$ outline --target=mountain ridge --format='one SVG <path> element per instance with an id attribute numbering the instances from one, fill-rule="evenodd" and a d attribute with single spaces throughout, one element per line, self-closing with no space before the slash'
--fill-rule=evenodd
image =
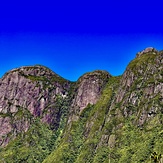
<path id="1" fill-rule="evenodd" d="M 43 66 L 27 66 L 13 70 L 5 74 L 0 80 L 0 104 L 1 108 L 0 113 L 0 140 L 1 144 L 0 157 L 2 162 L 42 162 L 46 163 L 55 162 L 118 162 L 151 162 L 150 154 L 155 151 L 158 155 L 163 153 L 162 133 L 163 113 L 163 52 L 155 50 L 154 48 L 147 48 L 137 54 L 135 59 L 131 61 L 122 75 L 118 77 L 111 76 L 108 72 L 99 70 L 87 73 L 80 77 L 75 83 L 62 78 L 49 69 Z M 142 152 L 136 150 L 140 148 Z"/>

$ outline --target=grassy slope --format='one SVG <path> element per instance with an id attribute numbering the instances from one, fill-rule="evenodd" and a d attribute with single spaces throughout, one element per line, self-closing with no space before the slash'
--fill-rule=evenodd
<path id="1" fill-rule="evenodd" d="M 101 134 L 100 130 L 101 131 L 105 120 L 105 116 L 108 111 L 109 106 L 111 103 L 112 98 L 114 94 L 114 89 L 119 81 L 119 77 L 112 77 L 109 81 L 105 88 L 99 101 L 94 106 L 90 105 L 88 105 L 86 109 L 82 112 L 78 121 L 77 122 L 73 122 L 70 131 L 65 131 L 65 134 L 63 139 L 56 150 L 49 155 L 44 161 L 44 163 L 71 162 L 90 162 L 92 161 L 94 156 L 95 150 L 100 140 Z"/>

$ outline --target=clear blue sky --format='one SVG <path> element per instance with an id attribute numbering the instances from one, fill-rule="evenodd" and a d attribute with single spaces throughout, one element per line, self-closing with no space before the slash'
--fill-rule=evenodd
<path id="1" fill-rule="evenodd" d="M 123 73 L 128 63 L 135 58 L 136 53 L 149 46 L 154 47 L 159 50 L 163 50 L 163 36 L 162 5 L 161 1 L 139 1 L 141 0 L 133 1 L 96 1 L 47 1 L 41 2 L 43 1 L 26 1 L 0 2 L 0 77 L 6 72 L 14 68 L 22 66 L 40 64 L 47 66 L 55 72 L 65 78 L 73 81 L 77 80 L 83 73 L 97 69 L 106 70 L 115 76 Z"/>

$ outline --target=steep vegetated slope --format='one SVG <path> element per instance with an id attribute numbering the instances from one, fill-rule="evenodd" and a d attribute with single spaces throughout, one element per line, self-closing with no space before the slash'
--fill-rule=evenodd
<path id="1" fill-rule="evenodd" d="M 129 63 L 123 75 L 118 77 L 113 77 L 108 73 L 104 71 L 96 71 L 84 74 L 77 82 L 71 82 L 62 78 L 47 68 L 42 66 L 38 66 L 24 67 L 10 71 L 0 80 L 0 140 L 1 144 L 0 155 L 0 162 L 7 162 L 11 163 L 24 162 L 65 163 L 92 163 L 98 163 L 103 162 L 107 163 L 146 162 L 156 162 L 163 161 L 161 157 L 163 154 L 163 63 L 163 51 L 159 52 L 153 48 L 148 48 L 143 51 L 138 53 L 135 59 Z"/>
<path id="2" fill-rule="evenodd" d="M 17 69 L 15 69 L 4 75 L 0 82 L 0 132 L 0 139 L 2 150 L 0 159 L 1 161 L 6 160 L 6 162 L 26 162 L 30 160 L 35 160 L 42 161 L 45 156 L 50 153 L 52 147 L 50 147 L 57 136 L 57 132 L 60 126 L 65 124 L 66 119 L 65 119 L 71 99 L 70 91 L 73 84 L 57 75 L 47 68 L 42 66 L 32 66 L 30 67 L 24 67 Z M 8 144 L 9 144 L 6 148 L 2 148 Z M 52 142 L 50 142 L 52 138 Z"/>

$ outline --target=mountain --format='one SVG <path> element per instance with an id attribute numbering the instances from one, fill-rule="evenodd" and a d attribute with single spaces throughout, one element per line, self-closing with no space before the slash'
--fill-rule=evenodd
<path id="1" fill-rule="evenodd" d="M 107 72 L 98 70 L 84 74 L 75 82 L 68 81 L 56 74 L 46 67 L 40 65 L 24 67 L 12 70 L 5 74 L 0 80 L 0 162 L 5 163 L 30 163 L 34 162 L 53 163 L 99 163 L 103 162 L 107 163 L 146 162 L 159 162 L 163 161 L 163 84 L 163 52 L 150 47 L 138 53 L 133 61 L 130 62 L 122 76 L 114 77 Z"/>

